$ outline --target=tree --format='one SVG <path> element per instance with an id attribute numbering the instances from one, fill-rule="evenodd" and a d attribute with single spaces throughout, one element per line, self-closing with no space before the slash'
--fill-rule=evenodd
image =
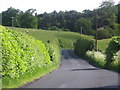
<path id="1" fill-rule="evenodd" d="M 32 14 L 33 14 L 35 10 L 34 9 L 30 9 L 28 10 L 24 13 L 22 14 L 20 19 L 21 21 L 21 27 L 26 28 L 37 28 L 38 26 L 38 22 L 37 17 L 33 16 Z"/>
<path id="2" fill-rule="evenodd" d="M 14 27 L 15 26 L 19 27 L 20 25 L 20 16 L 22 12 L 23 11 L 18 10 L 20 9 L 15 9 L 11 7 L 9 8 L 7 8 L 9 9 L 3 12 L 2 13 L 2 25 L 7 26 L 12 26 L 12 23 Z"/>
<path id="3" fill-rule="evenodd" d="M 77 32 L 81 32 L 81 28 L 82 29 L 82 33 L 85 34 L 90 34 L 87 32 L 90 32 L 88 31 L 92 29 L 92 24 L 90 20 L 83 18 L 81 18 L 77 20 L 75 24 L 75 29 Z"/>
<path id="4" fill-rule="evenodd" d="M 102 8 L 105 8 L 109 7 L 114 6 L 115 2 L 112 0 L 108 1 L 103 1 L 101 5 L 98 7 Z"/>
<path id="5" fill-rule="evenodd" d="M 103 28 L 99 28 L 97 31 L 98 35 L 97 34 L 97 39 L 104 39 L 112 37 L 111 36 L 111 34 L 108 29 Z"/>
<path id="6" fill-rule="evenodd" d="M 94 14 L 94 12 L 90 10 L 83 10 L 82 17 L 90 19 L 93 18 Z"/>
<path id="7" fill-rule="evenodd" d="M 107 1 L 103 2 L 100 6 L 100 9 L 98 9 L 99 22 L 102 22 L 101 25 L 98 26 L 103 26 L 101 27 L 108 25 L 110 26 L 111 24 L 112 26 L 113 22 L 114 24 L 117 18 L 116 19 L 117 9 L 114 5 L 114 2 Z"/>

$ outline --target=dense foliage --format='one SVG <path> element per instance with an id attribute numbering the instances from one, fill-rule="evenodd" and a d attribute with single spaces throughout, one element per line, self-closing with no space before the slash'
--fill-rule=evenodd
<path id="1" fill-rule="evenodd" d="M 34 14 L 36 10 L 34 9 L 28 9 L 28 10 L 24 12 L 18 9 L 17 9 L 10 7 L 11 8 L 7 8 L 9 9 L 3 12 L 2 13 L 2 25 L 7 26 L 21 27 L 28 28 L 37 28 L 38 24 L 37 16 L 36 18 L 34 15 L 32 14 Z"/>
<path id="2" fill-rule="evenodd" d="M 82 39 L 77 40 L 76 44 L 75 42 L 75 48 L 74 46 L 75 53 L 79 55 L 80 57 L 84 57 L 87 51 L 90 50 L 94 49 L 94 40 L 92 38 L 88 37 L 84 37 L 86 36 L 82 37 L 80 38 Z"/>
<path id="3" fill-rule="evenodd" d="M 19 75 L 24 73 L 32 69 L 33 71 L 35 67 L 40 67 L 48 65 L 51 63 L 52 63 L 50 59 L 49 54 L 46 49 L 45 45 L 40 41 L 34 39 L 34 38 L 27 36 L 21 34 L 11 30 L 7 30 L 4 28 L 0 28 L 2 31 L 2 75 L 3 77 L 8 76 L 15 78 L 13 77 L 19 77 Z"/>
<path id="4" fill-rule="evenodd" d="M 92 28 L 92 24 L 90 20 L 89 19 L 81 18 L 77 20 L 75 24 L 75 30 L 76 32 L 80 32 L 82 34 L 88 34 L 88 35 L 93 33 L 91 32 Z"/>
<path id="5" fill-rule="evenodd" d="M 29 28 L 35 28 L 49 30 L 60 30 L 69 31 L 78 32 L 84 34 L 91 35 L 95 35 L 96 26 L 98 28 L 110 27 L 109 28 L 111 29 L 104 30 L 106 34 L 103 35 L 103 37 L 101 32 L 103 32 L 103 30 L 99 33 L 101 36 L 101 38 L 107 38 L 108 38 L 107 34 L 110 33 L 109 37 L 115 36 L 116 35 L 120 35 L 120 30 L 116 27 L 120 25 L 119 21 L 120 23 L 119 17 L 120 19 L 119 11 L 120 13 L 120 8 L 119 10 L 120 5 L 114 5 L 114 2 L 104 1 L 103 1 L 99 7 L 100 8 L 95 9 L 91 11 L 92 10 L 85 10 L 82 12 L 78 12 L 74 10 L 68 11 L 62 11 L 58 12 L 54 11 L 50 13 L 37 14 L 35 9 L 30 9 L 24 12 L 17 9 L 11 8 L 10 8 L 6 11 L 2 12 L 2 15 L 3 25 L 8 26 L 13 26 Z"/>
<path id="6" fill-rule="evenodd" d="M 46 43 L 46 45 L 48 52 L 50 56 L 50 60 L 52 61 L 52 65 L 55 66 L 59 66 L 60 58 L 60 53 L 59 46 L 57 44 L 51 43 Z"/>
<path id="7" fill-rule="evenodd" d="M 99 51 L 95 51 L 93 50 L 94 51 L 89 51 L 89 49 L 86 53 L 86 57 L 85 58 L 91 61 L 97 66 L 104 68 L 110 69 L 115 71 L 120 72 L 120 62 L 119 64 L 120 56 L 120 37 L 114 37 L 110 40 L 107 41 L 109 42 L 105 43 L 109 45 L 105 45 L 108 47 L 104 49 L 106 49 L 104 53 Z"/>
<path id="8" fill-rule="evenodd" d="M 106 63 L 106 55 L 102 53 L 99 51 L 89 51 L 89 49 L 86 53 L 86 58 L 92 62 L 93 64 L 102 68 L 104 68 Z"/>
<path id="9" fill-rule="evenodd" d="M 115 70 L 119 72 L 120 72 L 120 62 L 119 64 L 120 60 L 120 49 L 113 57 L 113 61 L 110 63 L 108 67 L 113 70 Z"/>
<path id="10" fill-rule="evenodd" d="M 2 37 L 2 58 L 0 62 L 2 62 L 2 68 L 1 66 L 2 72 L 2 86 L 5 87 L 14 87 L 19 86 L 27 82 L 35 79 L 38 78 L 45 73 L 47 73 L 59 66 L 60 58 L 60 54 L 58 45 L 50 43 L 45 43 L 47 44 L 42 43 L 42 41 L 37 40 L 32 37 L 22 33 L 19 33 L 19 32 L 4 28 L 3 26 L 0 26 L 0 34 Z M 15 82 L 16 80 L 16 84 Z"/>
<path id="11" fill-rule="evenodd" d="M 113 37 L 108 46 L 106 50 L 107 60 L 108 64 L 109 63 L 113 61 L 113 57 L 120 49 L 120 37 Z"/>
<path id="12" fill-rule="evenodd" d="M 97 31 L 97 39 L 106 39 L 111 37 L 112 36 L 110 32 L 110 29 L 103 28 L 99 28 Z M 95 37 L 96 37 L 96 36 L 95 35 Z"/>
<path id="13" fill-rule="evenodd" d="M 27 11 L 21 15 L 20 19 L 21 23 L 21 27 L 26 28 L 37 28 L 38 24 L 38 21 L 36 17 L 32 15 L 34 13 L 30 13 L 30 10 L 29 12 Z M 26 22 L 27 22 L 27 23 L 26 24 Z"/>

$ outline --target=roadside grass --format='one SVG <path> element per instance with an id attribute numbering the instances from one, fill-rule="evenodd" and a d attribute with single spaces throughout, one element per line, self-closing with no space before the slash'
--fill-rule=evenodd
<path id="1" fill-rule="evenodd" d="M 2 86 L 3 90 L 5 88 L 17 88 L 23 85 L 36 79 L 38 79 L 42 76 L 47 74 L 52 71 L 56 69 L 56 66 L 53 67 L 53 65 L 48 65 L 50 66 L 40 68 L 36 67 L 35 70 L 34 69 L 31 74 L 31 71 L 24 73 L 26 74 L 21 74 L 19 78 L 14 78 L 5 76 L 7 77 L 1 79 L 3 79 L 4 80 L 1 80 L 5 82 L 2 82 Z"/>

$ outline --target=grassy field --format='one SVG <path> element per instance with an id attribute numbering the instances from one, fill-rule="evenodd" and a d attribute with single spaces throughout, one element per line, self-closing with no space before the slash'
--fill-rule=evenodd
<path id="1" fill-rule="evenodd" d="M 74 44 L 77 40 L 81 38 L 81 36 L 85 36 L 86 35 L 82 35 L 77 33 L 71 32 L 57 31 L 40 30 L 38 29 L 31 29 L 19 28 L 7 27 L 7 28 L 18 31 L 25 33 L 29 32 L 28 33 L 28 34 L 34 37 L 39 40 L 43 41 L 44 43 L 48 42 L 48 40 L 51 42 L 55 43 L 57 42 L 60 46 L 61 50 L 62 48 L 67 49 L 72 49 L 74 48 Z M 101 39 L 103 40 L 98 40 L 98 49 L 103 52 L 105 52 L 108 45 L 111 39 Z M 92 37 L 93 39 L 93 36 L 89 36 Z"/>
<path id="2" fill-rule="evenodd" d="M 18 31 L 25 33 L 27 33 L 32 36 L 39 40 L 43 41 L 44 43 L 48 42 L 57 43 L 60 47 L 60 49 L 74 49 L 74 44 L 76 41 L 84 36 L 93 38 L 93 36 L 90 36 L 82 35 L 78 33 L 71 32 L 57 31 L 50 31 L 46 30 L 32 29 L 18 28 L 7 27 L 7 28 Z"/>
<path id="3" fill-rule="evenodd" d="M 103 52 L 105 52 L 107 47 L 108 47 L 108 45 L 111 39 L 101 39 L 103 40 L 98 40 L 98 49 Z"/>

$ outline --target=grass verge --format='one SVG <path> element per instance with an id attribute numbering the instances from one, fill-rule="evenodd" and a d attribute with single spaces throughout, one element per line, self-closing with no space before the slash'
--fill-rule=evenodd
<path id="1" fill-rule="evenodd" d="M 36 67 L 34 71 L 33 70 L 31 74 L 31 71 L 24 73 L 26 74 L 21 74 L 19 78 L 14 78 L 8 77 L 2 78 L 3 83 L 1 84 L 3 85 L 2 88 L 17 88 L 27 83 L 39 78 L 44 75 L 45 75 L 50 72 L 56 69 L 56 66 L 53 67 L 53 65 L 48 65 L 50 66 L 40 68 Z"/>

